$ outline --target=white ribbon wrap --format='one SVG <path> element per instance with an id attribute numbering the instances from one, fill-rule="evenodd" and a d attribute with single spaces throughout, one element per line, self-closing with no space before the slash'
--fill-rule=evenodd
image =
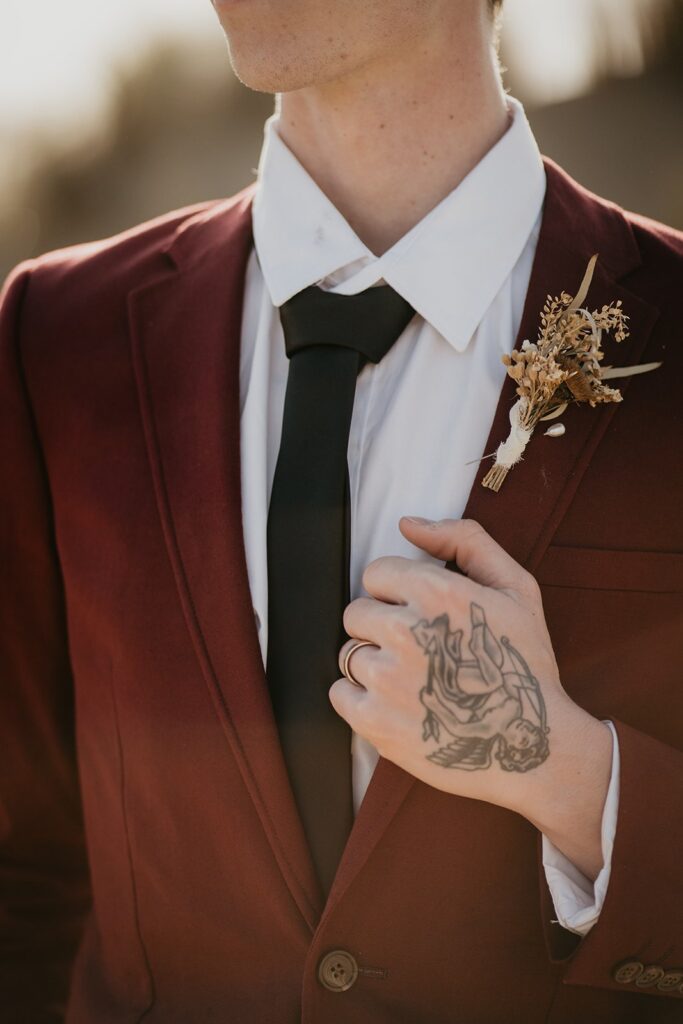
<path id="1" fill-rule="evenodd" d="M 522 426 L 520 420 L 525 410 L 525 403 L 523 399 L 518 399 L 511 408 L 509 416 L 511 429 L 507 439 L 499 445 L 496 451 L 495 462 L 496 466 L 509 469 L 521 460 L 524 451 L 532 434 L 532 430 Z"/>

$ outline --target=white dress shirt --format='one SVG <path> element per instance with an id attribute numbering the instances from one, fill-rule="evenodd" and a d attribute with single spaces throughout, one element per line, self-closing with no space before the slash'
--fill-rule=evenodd
<path id="1" fill-rule="evenodd" d="M 269 499 L 280 442 L 288 363 L 277 307 L 312 283 L 343 294 L 352 294 L 386 281 L 418 312 L 380 364 L 367 364 L 358 377 L 348 447 L 351 512 L 350 579 L 352 599 L 362 594 L 361 577 L 366 564 L 383 555 L 402 555 L 427 562 L 429 556 L 410 545 L 397 529 L 400 516 L 413 514 L 435 519 L 461 517 L 473 483 L 482 472 L 479 464 L 506 372 L 500 357 L 514 347 L 539 233 L 546 180 L 541 157 L 520 103 L 510 98 L 511 123 L 507 132 L 453 191 L 380 258 L 372 254 L 279 137 L 277 114 L 267 121 L 253 210 L 255 248 L 248 263 L 242 330 L 240 382 L 243 528 L 250 585 L 264 665 L 266 661 L 268 596 L 266 530 Z M 613 775 L 603 821 L 603 870 L 593 885 L 544 836 L 542 857 L 559 922 L 584 935 L 599 916 L 607 887 L 618 800 L 618 748 L 614 733 Z M 355 733 L 352 738 L 353 807 L 358 810 L 379 757 L 374 747 Z"/>

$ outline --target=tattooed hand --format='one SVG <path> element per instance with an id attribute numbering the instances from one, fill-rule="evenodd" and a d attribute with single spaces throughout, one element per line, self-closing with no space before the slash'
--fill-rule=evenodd
<path id="1" fill-rule="evenodd" d="M 463 630 L 450 631 L 448 615 L 444 614 L 430 622 L 423 620 L 412 628 L 416 641 L 423 649 L 429 661 L 427 680 L 419 698 L 427 710 L 423 724 L 423 739 L 439 741 L 444 728 L 454 740 L 427 755 L 429 760 L 443 767 L 471 770 L 489 768 L 493 754 L 505 770 L 525 772 L 542 763 L 549 753 L 545 706 L 540 686 L 523 659 L 506 637 L 502 637 L 502 648 L 488 627 L 483 609 L 473 602 L 470 606 L 472 628 L 469 642 L 470 660 L 462 652 Z"/>
<path id="2" fill-rule="evenodd" d="M 451 572 L 441 565 L 397 557 L 380 558 L 368 566 L 362 580 L 369 597 L 356 599 L 345 609 L 344 626 L 352 640 L 340 651 L 340 665 L 355 638 L 374 643 L 354 652 L 350 667 L 361 688 L 342 678 L 331 687 L 330 698 L 337 712 L 383 756 L 426 783 L 449 793 L 481 799 L 518 811 L 544 831 L 585 873 L 596 875 L 600 865 L 599 824 L 609 777 L 611 740 L 609 729 L 571 701 L 562 688 L 536 581 L 477 524 L 467 520 L 434 522 L 403 518 L 399 527 L 408 540 L 441 561 L 456 560 L 462 574 Z"/>

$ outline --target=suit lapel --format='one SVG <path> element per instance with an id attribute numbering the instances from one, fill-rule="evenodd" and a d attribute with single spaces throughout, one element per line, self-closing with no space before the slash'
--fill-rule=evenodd
<path id="1" fill-rule="evenodd" d="M 515 348 L 526 338 L 534 339 L 538 332 L 540 313 L 548 295 L 577 291 L 591 255 L 601 253 L 586 303 L 591 310 L 620 298 L 630 319 L 631 338 L 619 345 L 608 340 L 604 365 L 627 365 L 638 362 L 658 313 L 619 283 L 619 279 L 638 266 L 641 258 L 629 224 L 617 209 L 596 199 L 576 184 L 551 161 L 546 161 L 547 189 L 540 235 Z M 535 569 L 577 488 L 594 451 L 619 406 L 615 403 L 592 408 L 575 404 L 562 417 L 567 432 L 560 438 L 547 438 L 539 428 L 529 444 L 524 460 L 511 471 L 498 494 L 483 487 L 480 482 L 491 462 L 482 462 L 463 516 L 477 520 L 511 555 L 531 571 Z M 413 788 L 422 785 L 392 763 L 380 760 L 358 815 L 328 902 L 327 913 L 345 892 Z M 514 382 L 506 377 L 484 452 L 493 452 L 509 432 L 509 410 L 516 397 Z M 628 379 L 614 382 L 624 393 L 628 386 Z"/>
<path id="2" fill-rule="evenodd" d="M 550 161 L 546 161 L 547 193 L 543 221 L 522 319 L 515 345 L 519 347 L 524 339 L 536 339 L 541 311 L 548 294 L 555 296 L 564 291 L 576 294 L 591 255 L 599 252 L 599 259 L 585 305 L 592 310 L 621 298 L 629 318 L 630 338 L 619 344 L 606 338 L 604 365 L 625 365 L 638 362 L 658 313 L 619 283 L 621 278 L 640 264 L 640 255 L 629 224 L 617 209 L 600 202 L 580 188 Z M 596 447 L 618 409 L 618 402 L 593 407 L 581 403 L 570 406 L 561 418 L 567 432 L 560 438 L 546 438 L 542 425 L 535 431 L 522 461 L 512 469 L 498 494 L 482 486 L 480 481 L 492 462 L 483 460 L 463 516 L 476 520 L 518 561 L 533 573 L 576 491 Z M 509 432 L 509 411 L 516 397 L 514 381 L 506 377 L 484 453 L 493 452 Z M 629 384 L 627 379 L 614 382 L 624 394 Z"/>
<path id="3" fill-rule="evenodd" d="M 320 895 L 288 780 L 270 704 L 250 596 L 241 521 L 239 418 L 240 414 L 239 369 L 241 318 L 246 266 L 251 247 L 251 191 L 188 221 L 170 248 L 160 275 L 131 294 L 129 306 L 133 355 L 142 419 L 162 526 L 188 628 L 213 703 L 283 875 L 308 928 L 312 930 L 319 912 Z"/>

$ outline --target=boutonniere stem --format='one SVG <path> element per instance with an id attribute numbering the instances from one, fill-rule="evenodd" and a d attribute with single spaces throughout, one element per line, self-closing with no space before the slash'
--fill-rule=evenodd
<path id="1" fill-rule="evenodd" d="M 534 344 L 525 339 L 520 349 L 502 357 L 509 376 L 515 379 L 517 399 L 510 411 L 510 433 L 495 452 L 495 463 L 482 480 L 482 485 L 498 492 L 509 472 L 521 459 L 535 428 L 540 421 L 555 419 L 562 414 L 571 402 L 584 402 L 594 406 L 600 403 L 622 401 L 621 391 L 606 385 L 606 379 L 630 376 L 658 368 L 661 362 L 618 368 L 600 366 L 603 359 L 602 338 L 604 333 L 610 333 L 618 343 L 628 337 L 627 317 L 619 300 L 592 312 L 584 305 L 598 258 L 596 253 L 589 262 L 575 297 L 565 292 L 555 298 L 549 296 L 541 314 L 538 338 Z M 563 424 L 561 429 L 547 429 L 547 435 L 558 437 L 564 433 Z"/>

